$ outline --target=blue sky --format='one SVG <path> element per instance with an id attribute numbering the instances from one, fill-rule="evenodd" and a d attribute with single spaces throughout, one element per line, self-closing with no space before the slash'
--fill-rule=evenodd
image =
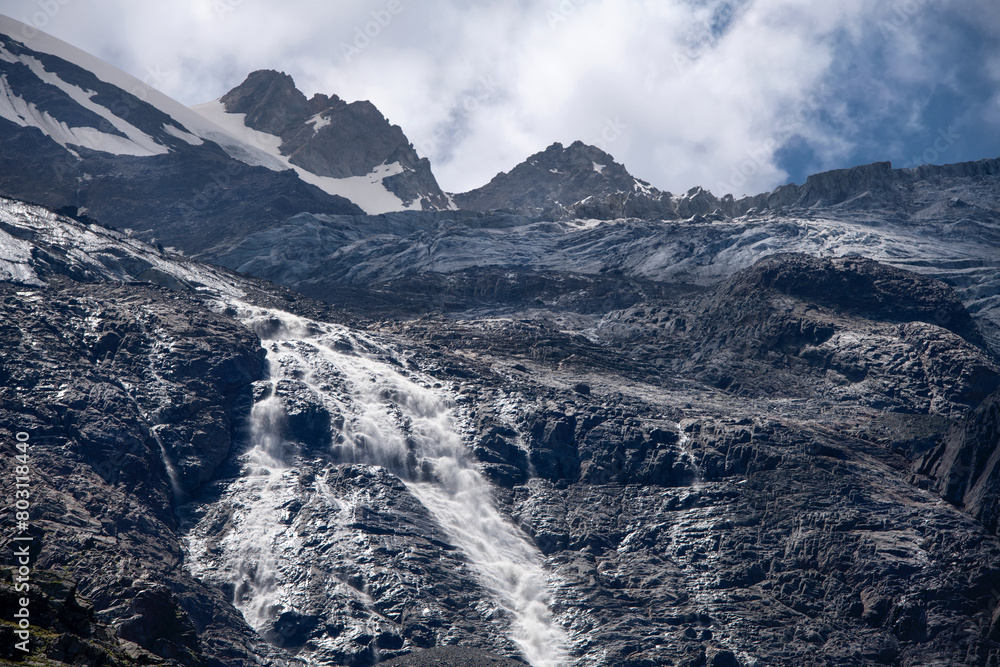
<path id="1" fill-rule="evenodd" d="M 940 164 L 1000 156 L 1000 55 L 996 20 L 1000 7 L 979 6 L 975 3 L 916 1 L 896 4 L 881 20 L 864 32 L 862 41 L 840 37 L 835 61 L 821 83 L 837 101 L 836 113 L 825 107 L 817 112 L 814 123 L 831 135 L 840 135 L 848 141 L 848 148 L 839 165 L 829 164 L 809 141 L 796 136 L 778 151 L 779 164 L 798 181 L 818 169 L 890 159 L 896 167 L 910 167 L 929 162 Z"/>
<path id="2" fill-rule="evenodd" d="M 179 0 L 169 3 L 140 3 L 123 0 L 2 0 L 0 12 L 33 25 L 105 59 L 185 103 L 195 104 L 219 97 L 256 68 L 274 68 L 291 74 L 304 93 L 335 93 L 348 100 L 369 99 L 403 129 L 449 192 L 474 188 L 555 141 L 596 143 L 652 185 L 677 193 L 699 185 L 721 194 L 759 193 L 819 171 L 888 159 L 897 167 L 1000 157 L 1000 15 L 995 0 L 424 0 L 347 0 L 336 3 L 302 0 Z"/>

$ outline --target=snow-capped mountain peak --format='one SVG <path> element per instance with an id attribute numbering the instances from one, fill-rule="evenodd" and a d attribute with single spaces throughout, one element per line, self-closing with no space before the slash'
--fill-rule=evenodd
<path id="1" fill-rule="evenodd" d="M 113 225 L 144 219 L 144 235 L 196 253 L 228 238 L 230 223 L 203 225 L 221 215 L 235 225 L 246 218 L 255 200 L 264 205 L 253 208 L 253 226 L 299 213 L 380 213 L 410 209 L 445 209 L 453 206 L 432 176 L 429 163 L 417 156 L 400 128 L 393 126 L 368 102 L 347 103 L 335 96 L 316 95 L 307 101 L 287 75 L 267 71 L 257 72 L 223 98 L 193 110 L 112 65 L 18 21 L 0 15 L 0 138 L 10 147 L 0 159 L 8 175 L 7 194 L 57 207 L 69 205 L 88 208 L 95 217 Z M 89 202 L 82 183 L 114 182 L 115 201 Z M 279 206 L 264 203 L 261 192 L 282 193 Z M 170 203 L 161 202 L 165 189 L 171 192 Z"/>
<path id="2" fill-rule="evenodd" d="M 429 162 L 419 157 L 399 126 L 390 124 L 370 101 L 348 103 L 336 96 L 317 94 L 307 99 L 287 74 L 269 70 L 259 70 L 250 74 L 244 82 L 217 100 L 194 107 L 196 111 L 244 141 L 265 151 L 283 168 L 292 168 L 304 180 L 331 194 L 344 196 L 358 204 L 369 214 L 406 210 L 441 210 L 453 207 L 450 200 L 441 190 L 431 172 Z"/>

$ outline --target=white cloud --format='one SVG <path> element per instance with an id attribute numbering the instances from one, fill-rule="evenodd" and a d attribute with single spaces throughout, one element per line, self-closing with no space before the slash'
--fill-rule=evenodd
<path id="1" fill-rule="evenodd" d="M 189 105 L 215 98 L 240 82 L 250 70 L 268 67 L 288 72 L 306 93 L 335 93 L 348 100 L 371 99 L 431 159 L 442 186 L 454 192 L 476 187 L 554 141 L 604 141 L 606 149 L 638 176 L 675 193 L 697 185 L 738 194 L 765 191 L 788 180 L 776 152 L 792 138 L 809 146 L 819 167 L 847 166 L 866 122 L 842 95 L 854 88 L 919 124 L 919 104 L 898 98 L 896 84 L 914 85 L 930 76 L 944 76 L 939 55 L 920 40 L 921 15 L 910 15 L 886 34 L 877 27 L 894 8 L 873 0 L 841 0 L 830 4 L 805 0 L 479 0 L 368 0 L 333 4 L 291 0 L 278 5 L 257 0 L 185 0 L 169 3 L 138 3 L 121 0 L 51 0 L 64 4 L 44 29 L 143 78 L 156 71 L 153 84 Z M 844 68 L 845 56 L 888 48 L 884 73 Z M 29 18 L 43 4 L 38 0 L 7 0 L 4 11 L 15 18 Z"/>

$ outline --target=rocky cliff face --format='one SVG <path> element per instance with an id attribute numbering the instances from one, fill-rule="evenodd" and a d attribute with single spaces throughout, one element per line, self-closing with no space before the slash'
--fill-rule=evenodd
<path id="1" fill-rule="evenodd" d="M 180 566 L 184 559 L 175 510 L 211 478 L 228 455 L 237 427 L 250 405 L 249 384 L 262 372 L 258 343 L 252 335 L 209 313 L 199 301 L 155 286 L 106 286 L 55 278 L 45 287 L 25 291 L 6 284 L 2 293 L 3 392 L 0 407 L 6 443 L 12 443 L 15 429 L 32 434 L 31 463 L 33 582 L 29 598 L 52 609 L 49 615 L 33 615 L 35 653 L 65 664 L 130 664 L 171 661 L 177 664 L 253 664 L 252 654 L 267 654 L 223 596 L 187 575 Z M 13 454 L 5 446 L 4 475 L 13 480 Z M 14 612 L 9 583 L 4 585 L 6 619 Z M 5 658 L 20 659 L 11 642 L 4 642 Z M 12 518 L 4 519 L 7 539 L 14 535 Z"/>
<path id="2" fill-rule="evenodd" d="M 684 326 L 646 303 L 628 311 L 634 322 L 637 309 L 647 308 L 646 318 L 658 318 L 665 338 L 690 336 L 691 355 L 676 355 L 710 382 L 734 392 L 751 395 L 798 396 L 814 393 L 817 397 L 846 399 L 877 408 L 959 416 L 978 404 L 1000 384 L 1000 367 L 953 291 L 944 284 L 864 259 L 823 260 L 801 255 L 773 255 L 738 273 L 702 298 L 699 315 L 694 320 L 683 312 Z"/>
<path id="3" fill-rule="evenodd" d="M 939 445 L 923 457 L 914 468 L 918 475 L 927 475 L 930 480 L 918 477 L 919 482 L 932 488 L 947 500 L 978 518 L 992 532 L 997 533 L 1000 528 L 1000 505 L 998 501 L 1000 490 L 1000 431 L 1000 413 L 998 409 L 999 394 L 994 394 L 984 401 L 945 437 Z"/>
<path id="4" fill-rule="evenodd" d="M 273 653 L 249 630 L 228 598 L 190 576 L 182 567 L 185 557 L 177 509 L 195 497 L 243 440 L 242 427 L 252 403 L 251 383 L 263 374 L 260 341 L 248 330 L 206 308 L 204 290 L 232 295 L 256 289 L 248 282 L 165 254 L 121 234 L 3 199 L 0 203 L 0 263 L 17 277 L 0 285 L 3 316 L 0 409 L 3 425 L 5 493 L 12 493 L 14 432 L 30 432 L 32 571 L 32 655 L 43 664 L 109 664 L 247 665 Z M 12 617 L 18 597 L 9 578 L 0 585 L 5 620 Z M 12 514 L 4 517 L 4 548 L 9 552 L 16 533 Z M 20 662 L 23 655 L 4 639 L 3 658 Z M 11 627 L 4 622 L 4 638 L 13 638 Z"/>
<path id="5" fill-rule="evenodd" d="M 632 218 L 665 220 L 710 218 L 716 221 L 771 211 L 785 213 L 824 209 L 831 216 L 855 211 L 880 212 L 890 218 L 925 213 L 928 195 L 939 196 L 943 191 L 964 189 L 963 185 L 988 183 L 989 201 L 996 201 L 1000 159 L 941 166 L 929 165 L 907 169 L 893 169 L 888 161 L 811 175 L 803 185 L 790 184 L 781 186 L 770 192 L 736 199 L 732 194 L 717 195 L 697 186 L 681 196 L 663 192 L 632 176 L 607 153 L 578 141 L 566 148 L 557 143 L 527 159 L 509 172 L 499 174 L 485 186 L 453 197 L 462 209 L 482 211 L 504 210 L 559 219 L 587 218 L 605 220 Z M 955 196 L 953 205 L 973 208 L 968 213 L 977 213 L 975 205 Z M 979 188 L 978 196 L 986 194 Z"/>

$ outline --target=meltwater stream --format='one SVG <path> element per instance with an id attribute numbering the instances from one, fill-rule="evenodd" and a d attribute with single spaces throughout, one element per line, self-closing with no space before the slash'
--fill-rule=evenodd
<path id="1" fill-rule="evenodd" d="M 280 495 L 291 471 L 282 435 L 283 409 L 273 390 L 282 380 L 305 384 L 323 400 L 331 414 L 344 416 L 332 448 L 338 462 L 382 466 L 402 480 L 410 493 L 420 501 L 453 544 L 465 554 L 481 586 L 486 589 L 511 620 L 507 633 L 534 667 L 556 667 L 566 664 L 566 635 L 550 615 L 547 576 L 535 547 L 495 507 L 490 486 L 477 470 L 453 424 L 453 411 L 446 397 L 404 376 L 393 366 L 376 358 L 381 350 L 375 342 L 342 327 L 318 323 L 282 312 L 238 305 L 238 318 L 261 336 L 267 351 L 270 388 L 257 400 L 252 413 L 252 449 L 245 457 L 241 483 L 253 503 L 243 506 L 239 516 L 230 520 L 239 524 L 217 548 L 223 550 L 222 565 L 236 589 L 236 604 L 248 622 L 259 631 L 269 625 L 278 600 L 291 598 L 291 584 L 282 580 L 281 560 L 293 546 L 273 513 L 288 500 Z M 206 546 L 190 539 L 192 570 L 198 575 L 199 560 L 206 561 Z"/>

